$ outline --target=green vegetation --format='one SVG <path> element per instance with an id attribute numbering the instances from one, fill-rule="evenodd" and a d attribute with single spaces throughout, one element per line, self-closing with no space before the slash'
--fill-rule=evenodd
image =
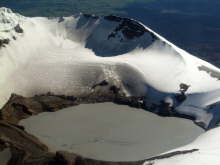
<path id="1" fill-rule="evenodd" d="M 9 7 L 22 14 L 28 16 L 59 16 L 64 15 L 62 16 L 70 15 L 81 12 L 89 14 L 103 15 L 112 14 L 126 14 L 121 9 L 125 7 L 127 5 L 136 2 L 141 2 L 146 3 L 151 1 L 153 0 L 1 0 L 0 2 L 0 6 L 4 6 Z"/>

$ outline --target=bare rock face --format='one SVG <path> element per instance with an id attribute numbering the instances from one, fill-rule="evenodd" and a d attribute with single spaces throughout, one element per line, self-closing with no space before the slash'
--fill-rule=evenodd
<path id="1" fill-rule="evenodd" d="M 74 97 L 54 96 L 50 94 L 38 96 L 35 96 L 31 98 L 24 98 L 24 97 L 13 94 L 8 102 L 3 108 L 1 112 L 1 119 L 11 123 L 16 124 L 21 120 L 40 113 L 45 112 L 51 111 L 56 111 L 63 108 L 75 105 L 77 105 L 76 99 Z"/>
<path id="2" fill-rule="evenodd" d="M 14 32 L 20 33 L 24 33 L 24 31 L 19 24 L 17 25 L 16 25 L 14 29 L 16 31 Z"/>
<path id="3" fill-rule="evenodd" d="M 26 160 L 34 158 L 37 159 L 41 159 L 42 157 L 46 157 L 50 155 L 48 151 L 48 147 L 40 142 L 38 139 L 31 135 L 27 133 L 22 129 L 15 125 L 7 123 L 6 121 L 0 121 L 0 138 L 1 144 L 6 148 L 10 147 L 9 148 L 11 149 L 12 157 L 8 164 L 11 165 L 16 165 L 24 163 Z"/>
<path id="4" fill-rule="evenodd" d="M 93 91 L 88 95 L 79 97 L 59 95 L 55 95 L 51 93 L 44 94 L 40 95 L 36 95 L 33 97 L 27 98 L 14 94 L 12 94 L 8 102 L 4 106 L 1 111 L 0 119 L 5 120 L 10 123 L 17 124 L 20 120 L 25 119 L 33 115 L 36 115 L 43 112 L 52 112 L 60 110 L 64 108 L 81 104 L 99 103 L 108 102 L 113 102 L 118 104 L 127 105 L 138 108 L 144 108 L 144 103 L 139 100 L 142 98 L 132 97 L 126 97 L 122 91 L 120 87 L 111 84 L 105 80 L 93 86 Z"/>

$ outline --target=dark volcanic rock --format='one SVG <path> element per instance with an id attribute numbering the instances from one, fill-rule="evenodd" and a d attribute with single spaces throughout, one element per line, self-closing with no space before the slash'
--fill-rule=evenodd
<path id="1" fill-rule="evenodd" d="M 110 84 L 105 80 L 103 80 L 103 81 L 97 84 L 96 84 L 92 87 L 93 89 L 97 87 L 98 86 L 106 86 Z"/>
<path id="2" fill-rule="evenodd" d="M 90 14 L 83 14 L 83 16 L 87 18 L 98 19 L 100 17 Z"/>
<path id="3" fill-rule="evenodd" d="M 122 21 L 122 18 L 120 17 L 115 16 L 111 15 L 103 17 L 106 19 L 106 20 L 118 22 Z"/>
<path id="4" fill-rule="evenodd" d="M 132 20 L 125 18 L 124 18 L 119 25 L 114 31 L 117 33 L 119 31 L 121 31 L 126 38 L 129 39 L 134 39 L 135 37 L 139 37 L 143 35 L 146 31 L 146 30 L 143 26 Z"/>
<path id="5" fill-rule="evenodd" d="M 3 47 L 5 47 L 5 45 L 9 44 L 10 40 L 8 39 L 0 39 L 0 48 Z"/>
<path id="6" fill-rule="evenodd" d="M 199 66 L 198 69 L 199 71 L 203 71 L 208 73 L 211 77 L 216 78 L 218 80 L 220 80 L 220 76 L 219 72 L 214 70 L 215 69 L 211 69 L 203 65 L 201 66 Z"/>
<path id="7" fill-rule="evenodd" d="M 135 37 L 139 37 L 143 35 L 146 32 L 150 33 L 153 41 L 157 38 L 153 33 L 149 31 L 142 25 L 136 21 L 128 18 L 123 18 L 115 16 L 109 15 L 111 16 L 105 16 L 104 19 L 111 21 L 120 22 L 120 23 L 116 29 L 115 28 L 114 33 L 112 33 L 107 37 L 110 38 L 116 36 L 117 32 L 121 31 L 126 38 L 129 39 L 134 39 Z"/>
<path id="8" fill-rule="evenodd" d="M 60 23 L 64 21 L 64 17 L 60 16 L 62 17 L 59 17 L 58 23 Z"/>
<path id="9" fill-rule="evenodd" d="M 116 56 L 128 53 L 137 48 L 142 48 L 144 49 L 150 46 L 154 41 L 160 39 L 156 35 L 143 25 L 137 21 L 132 19 L 119 17 L 110 15 L 111 16 L 99 17 L 99 21 L 95 20 L 93 15 L 87 15 L 82 17 L 80 16 L 76 26 L 78 30 L 84 26 L 86 27 L 93 26 L 91 33 L 88 33 L 88 36 L 85 41 L 85 47 L 92 50 L 96 56 L 107 57 Z M 104 30 L 102 35 L 99 33 Z"/>
<path id="10" fill-rule="evenodd" d="M 2 120 L 6 120 L 6 121 L 11 123 L 16 124 L 21 120 L 40 113 L 45 112 L 51 112 L 59 110 L 63 108 L 75 105 L 78 105 L 77 100 L 75 97 L 61 96 L 57 96 L 49 94 L 37 96 L 35 96 L 31 98 L 25 98 L 21 96 L 14 94 L 13 94 L 9 100 L 3 108 L 2 107 L 0 118 Z"/>
<path id="11" fill-rule="evenodd" d="M 17 26 L 16 25 L 14 29 L 15 31 L 15 32 L 19 33 L 23 33 L 24 32 L 22 28 L 21 28 L 19 24 Z"/>
<path id="12" fill-rule="evenodd" d="M 119 92 L 120 90 L 121 89 L 116 86 L 111 86 L 110 88 L 110 92 L 111 91 L 115 94 L 117 95 Z"/>
<path id="13" fill-rule="evenodd" d="M 36 159 L 39 161 L 44 159 L 50 155 L 51 155 L 48 150 L 48 147 L 40 142 L 38 139 L 13 125 L 10 124 L 5 121 L 0 121 L 0 141 L 5 144 L 5 147 L 10 147 L 12 155 L 11 159 L 8 163 L 8 165 L 23 165 L 27 164 L 25 162 L 32 159 Z"/>

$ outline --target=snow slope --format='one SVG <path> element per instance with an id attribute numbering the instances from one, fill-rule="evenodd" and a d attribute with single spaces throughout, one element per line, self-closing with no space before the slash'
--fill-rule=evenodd
<path id="1" fill-rule="evenodd" d="M 219 127 L 211 130 L 202 135 L 198 138 L 192 143 L 183 147 L 167 152 L 170 153 L 174 153 L 177 151 L 189 151 L 194 149 L 198 150 L 196 151 L 191 153 L 181 154 L 175 155 L 168 158 L 157 158 L 154 160 L 150 160 L 145 162 L 144 165 L 185 165 L 189 164 L 202 165 L 212 165 L 210 164 L 216 165 L 220 163 L 219 155 L 220 151 L 220 147 L 218 143 L 219 137 L 220 139 L 219 133 L 220 129 Z"/>
<path id="2" fill-rule="evenodd" d="M 93 85 L 105 80 L 107 80 L 120 87 L 129 96 L 143 96 L 146 103 L 146 107 L 156 106 L 160 107 L 161 102 L 167 99 L 171 100 L 173 109 L 176 113 L 190 116 L 194 118 L 196 123 L 205 129 L 209 129 L 215 127 L 220 118 L 218 107 L 220 87 L 220 70 L 214 66 L 192 55 L 177 47 L 141 23 L 131 19 L 117 17 L 113 16 L 101 17 L 80 14 L 75 16 L 51 19 L 38 17 L 32 18 L 27 18 L 13 13 L 10 9 L 0 8 L 0 71 L 1 75 L 0 84 L 1 89 L 0 96 L 0 105 L 4 104 L 12 93 L 28 96 L 50 92 L 56 94 L 81 96 L 91 94 Z M 174 96 L 179 93 L 179 86 L 182 82 L 190 86 L 187 92 L 187 99 L 182 102 L 177 102 Z"/>
<path id="3" fill-rule="evenodd" d="M 144 96 L 149 107 L 153 104 L 158 104 L 168 96 L 178 93 L 180 84 L 182 83 L 190 85 L 188 92 L 190 100 L 194 99 L 194 95 L 210 93 L 216 93 L 210 104 L 218 103 L 218 90 L 220 86 L 219 80 L 220 78 L 219 69 L 212 65 L 193 56 L 169 42 L 165 39 L 150 29 L 135 20 L 113 16 L 99 17 L 81 14 L 70 17 L 49 19 L 47 18 L 26 18 L 18 14 L 14 14 L 10 9 L 4 8 L 0 9 L 1 16 L 0 20 L 1 26 L 0 32 L 1 40 L 8 40 L 9 43 L 4 43 L 0 50 L 1 58 L 1 75 L 4 75 L 0 81 L 0 86 L 4 87 L 1 92 L 0 97 L 1 106 L 3 105 L 12 92 L 27 96 L 51 92 L 56 94 L 75 95 L 86 95 L 92 92 L 91 87 L 101 81 L 106 79 L 122 87 L 127 95 L 136 96 Z M 203 123 L 203 127 L 208 128 L 213 112 L 207 114 L 203 109 L 211 104 L 201 107 L 194 102 L 192 105 L 203 110 L 196 110 L 195 113 L 190 113 L 186 110 L 188 99 L 180 108 L 176 105 L 178 113 L 186 114 L 195 117 L 197 121 Z M 192 107 L 190 111 L 194 111 Z"/>

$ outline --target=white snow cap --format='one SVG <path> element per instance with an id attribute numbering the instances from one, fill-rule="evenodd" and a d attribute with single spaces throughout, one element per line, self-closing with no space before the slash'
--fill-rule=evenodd
<path id="1" fill-rule="evenodd" d="M 25 17 L 22 16 L 18 14 L 12 12 L 12 10 L 4 7 L 1 7 L 0 10 L 0 39 L 5 39 L 10 38 L 11 34 L 9 33 L 13 33 L 13 29 L 23 20 L 24 20 Z"/>
<path id="2" fill-rule="evenodd" d="M 24 17 L 18 14 L 13 13 L 11 9 L 6 8 L 2 7 L 1 9 L 0 7 L 0 31 L 6 31 L 11 29 L 18 25 L 21 20 L 25 18 Z"/>

